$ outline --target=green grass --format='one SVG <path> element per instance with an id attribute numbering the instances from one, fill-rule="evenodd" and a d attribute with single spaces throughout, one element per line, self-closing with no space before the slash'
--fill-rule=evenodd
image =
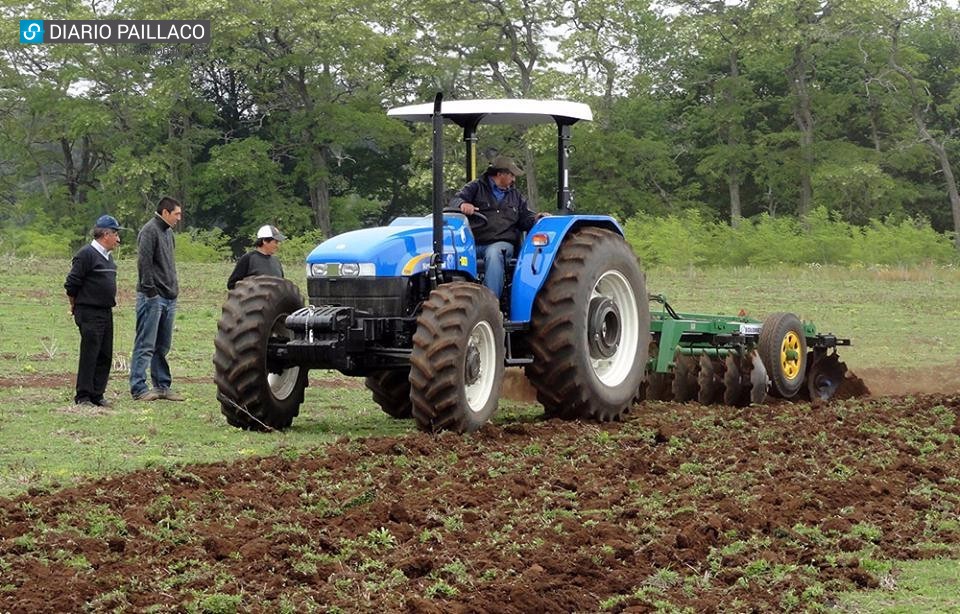
<path id="1" fill-rule="evenodd" d="M 231 263 L 179 265 L 181 288 L 171 361 L 175 388 L 187 395 L 187 402 L 138 404 L 128 398 L 126 365 L 132 348 L 136 275 L 136 262 L 125 258 L 118 262 L 120 291 L 115 316 L 115 367 L 107 393 L 117 403 L 111 412 L 83 415 L 71 410 L 79 338 L 61 286 L 70 261 L 0 257 L 0 377 L 29 376 L 30 387 L 0 387 L 0 496 L 15 495 L 34 485 L 67 484 L 76 479 L 153 466 L 221 460 L 309 448 L 342 436 L 386 435 L 414 431 L 411 422 L 388 419 L 373 402 L 359 379 L 308 388 L 301 416 L 283 433 L 262 434 L 239 431 L 227 426 L 220 414 L 212 378 L 213 341 Z M 678 311 L 737 314 L 741 309 L 757 317 L 784 309 L 816 322 L 822 330 L 853 338 L 855 345 L 842 353 L 850 368 L 955 364 L 960 348 L 960 271 L 946 266 L 910 269 L 818 267 L 778 267 L 701 270 L 657 268 L 648 272 L 648 291 L 666 294 Z M 534 420 L 540 409 L 520 403 L 504 402 L 496 421 Z M 315 385 L 339 375 L 334 373 L 312 372 Z M 301 271 L 290 267 L 291 278 L 306 290 Z"/>
<path id="2" fill-rule="evenodd" d="M 922 560 L 896 563 L 895 572 L 888 577 L 889 587 L 880 590 L 851 592 L 840 595 L 836 607 L 837 611 L 849 613 L 881 613 L 885 614 L 954 613 L 960 612 L 960 560 Z"/>

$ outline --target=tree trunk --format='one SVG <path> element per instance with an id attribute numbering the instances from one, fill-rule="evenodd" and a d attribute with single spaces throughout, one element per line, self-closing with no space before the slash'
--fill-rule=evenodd
<path id="1" fill-rule="evenodd" d="M 942 169 L 951 207 L 954 231 L 954 241 L 956 248 L 960 251 L 960 194 L 947 150 L 944 145 L 933 138 L 928 129 L 919 109 L 914 108 L 914 119 L 921 137 L 928 145 L 935 154 Z"/>
<path id="2" fill-rule="evenodd" d="M 64 183 L 68 190 L 72 202 L 77 204 L 77 182 L 75 166 L 73 156 L 72 145 L 65 137 L 61 137 L 60 141 L 64 164 Z"/>
<path id="3" fill-rule="evenodd" d="M 812 184 L 811 175 L 814 164 L 814 122 L 811 107 L 811 103 L 807 80 L 807 65 L 802 47 L 798 45 L 795 49 L 793 62 L 787 72 L 792 90 L 796 99 L 794 105 L 794 119 L 800 133 L 801 173 L 800 180 L 800 201 L 798 207 L 798 217 L 805 217 L 810 211 L 812 204 Z"/>
<path id="4" fill-rule="evenodd" d="M 960 251 L 960 195 L 958 192 L 957 183 L 945 149 L 941 145 L 939 148 L 942 153 L 941 158 L 941 163 L 947 184 L 951 208 L 954 227 L 954 241 L 956 249 Z"/>
<path id="5" fill-rule="evenodd" d="M 311 157 L 313 173 L 308 181 L 309 196 L 315 224 L 322 231 L 324 238 L 332 237 L 332 228 L 330 216 L 330 202 L 329 185 L 326 178 L 327 172 L 327 163 L 322 151 L 317 146 L 311 150 Z"/>
<path id="6" fill-rule="evenodd" d="M 740 183 L 739 170 L 737 164 L 731 164 L 728 171 L 728 182 L 730 202 L 730 223 L 733 228 L 739 227 L 742 217 L 740 190 Z"/>
<path id="7" fill-rule="evenodd" d="M 943 172 L 951 207 L 954 229 L 954 239 L 955 247 L 960 251 L 960 195 L 950 159 L 944 144 L 936 140 L 929 130 L 925 116 L 926 105 L 922 103 L 919 86 L 913 74 L 897 62 L 900 24 L 896 22 L 891 35 L 891 51 L 889 59 L 889 64 L 907 83 L 909 87 L 911 116 L 916 126 L 921 140 L 928 145 L 937 157 Z"/>
<path id="8" fill-rule="evenodd" d="M 739 162 L 734 162 L 729 165 L 728 172 L 728 181 L 730 204 L 730 225 L 735 228 L 739 226 L 742 215 L 742 211 L 740 195 L 740 181 Z M 739 76 L 738 53 L 736 49 L 731 49 L 729 56 L 729 62 L 731 85 L 725 93 L 727 103 L 730 107 L 736 102 L 733 89 Z M 727 127 L 727 144 L 731 151 L 735 151 L 739 143 L 737 128 L 731 120 Z"/>

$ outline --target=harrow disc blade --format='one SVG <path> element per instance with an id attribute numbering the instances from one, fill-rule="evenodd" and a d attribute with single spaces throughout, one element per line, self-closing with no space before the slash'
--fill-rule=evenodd
<path id="1" fill-rule="evenodd" d="M 720 398 L 724 391 L 724 387 L 723 380 L 720 374 L 722 371 L 722 364 L 719 360 L 713 359 L 704 354 L 700 356 L 699 365 L 700 368 L 697 380 L 699 385 L 698 400 L 700 403 L 705 405 L 714 403 Z"/>
<path id="2" fill-rule="evenodd" d="M 665 401 L 673 400 L 672 385 L 672 381 L 673 375 L 669 373 L 650 373 L 648 378 L 645 396 L 646 400 Z"/>
<path id="3" fill-rule="evenodd" d="M 641 389 L 645 400 L 664 401 L 672 400 L 673 397 L 672 388 L 673 373 L 660 373 L 655 371 L 648 373 L 645 384 Z M 659 349 L 656 343 L 651 342 L 649 346 L 649 356 L 655 358 L 659 355 Z"/>
<path id="4" fill-rule="evenodd" d="M 840 362 L 837 354 L 833 353 L 813 362 L 807 376 L 807 386 L 811 400 L 828 400 L 835 394 L 843 381 L 847 370 L 846 363 Z"/>
<path id="5" fill-rule="evenodd" d="M 747 394 L 747 389 L 742 383 L 741 361 L 740 357 L 733 354 L 729 354 L 724 361 L 725 370 L 723 376 L 723 404 L 733 406 L 746 406 L 749 402 L 749 398 Z"/>
<path id="6" fill-rule="evenodd" d="M 679 350 L 675 353 L 674 360 L 674 373 L 672 387 L 673 399 L 678 402 L 686 402 L 696 398 L 698 393 L 697 372 L 698 364 L 696 359 L 692 356 L 681 354 Z"/>
<path id="7" fill-rule="evenodd" d="M 770 380 L 767 374 L 766 369 L 760 357 L 758 352 L 755 350 L 750 352 L 749 358 L 752 368 L 749 379 L 750 383 L 750 402 L 756 404 L 763 403 L 766 398 L 767 392 L 770 385 Z"/>

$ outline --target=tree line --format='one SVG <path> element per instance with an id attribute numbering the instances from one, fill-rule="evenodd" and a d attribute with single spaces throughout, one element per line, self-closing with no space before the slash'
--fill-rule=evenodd
<path id="1" fill-rule="evenodd" d="M 109 212 L 131 227 L 148 218 L 159 195 L 170 194 L 185 203 L 184 226 L 242 249 L 257 226 L 271 221 L 289 235 L 324 236 L 430 209 L 430 144 L 427 129 L 386 118 L 386 107 L 430 101 L 438 90 L 448 98 L 562 98 L 590 103 L 596 121 L 575 127 L 571 177 L 578 212 L 609 213 L 622 220 L 690 214 L 735 227 L 762 217 L 804 219 L 817 208 L 854 227 L 880 220 L 922 220 L 960 244 L 960 202 L 954 168 L 960 156 L 960 12 L 945 2 L 906 0 L 695 0 L 648 3 L 625 0 L 366 0 L 271 0 L 116 0 L 15 0 L 0 8 L 0 197 L 4 247 L 37 252 L 78 243 L 98 213 Z M 16 30 L 20 19 L 211 19 L 212 38 L 208 44 L 20 45 Z M 546 127 L 489 127 L 481 133 L 480 151 L 510 153 L 528 170 L 524 185 L 534 209 L 555 208 L 555 133 Z M 445 178 L 451 190 L 463 183 L 462 144 L 450 130 Z"/>

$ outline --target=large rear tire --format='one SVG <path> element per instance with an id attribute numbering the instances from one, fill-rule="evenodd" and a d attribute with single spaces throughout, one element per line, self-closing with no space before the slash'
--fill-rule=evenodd
<path id="1" fill-rule="evenodd" d="M 535 302 L 531 323 L 530 343 L 535 361 L 526 367 L 528 376 L 538 392 L 538 398 L 547 416 L 568 419 L 590 419 L 606 421 L 617 419 L 631 407 L 644 377 L 650 342 L 650 317 L 644 277 L 634 254 L 620 235 L 611 231 L 587 226 L 569 234 L 560 247 L 551 271 Z"/>
<path id="2" fill-rule="evenodd" d="M 476 431 L 488 421 L 496 410 L 505 367 L 504 328 L 497 298 L 489 289 L 471 282 L 450 282 L 432 291 L 419 316 L 410 359 L 410 398 L 412 402 L 412 415 L 419 429 L 429 432 L 450 430 L 462 433 Z"/>
<path id="3" fill-rule="evenodd" d="M 288 427 L 299 412 L 307 382 L 307 368 L 292 367 L 279 371 L 271 371 L 267 362 L 267 343 L 291 339 L 294 335 L 285 327 L 285 317 L 303 306 L 304 302 L 298 287 L 288 280 L 274 277 L 257 276 L 241 280 L 227 296 L 218 325 L 214 354 L 215 376 L 222 412 L 230 425 L 240 428 L 254 430 L 282 429 Z"/>
<path id="4" fill-rule="evenodd" d="M 365 385 L 372 393 L 373 399 L 385 413 L 394 418 L 399 419 L 411 418 L 412 412 L 412 406 L 410 398 L 409 368 L 380 371 L 368 375 L 365 380 Z"/>
<path id="5" fill-rule="evenodd" d="M 758 344 L 759 354 L 771 383 L 771 392 L 785 399 L 791 399 L 803 388 L 807 369 L 807 347 L 804 329 L 801 321 L 796 315 L 786 312 L 770 314 L 763 323 Z"/>

